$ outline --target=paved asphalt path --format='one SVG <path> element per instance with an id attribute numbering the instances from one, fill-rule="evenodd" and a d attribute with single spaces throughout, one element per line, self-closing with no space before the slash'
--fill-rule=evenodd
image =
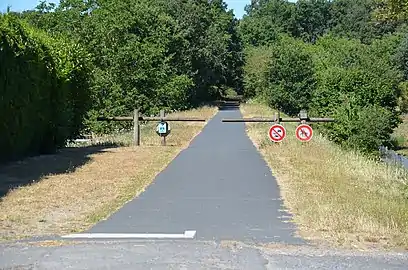
<path id="1" fill-rule="evenodd" d="M 152 233 L 179 234 L 190 229 L 196 231 L 194 239 L 184 240 L 143 240 L 139 239 L 83 240 L 66 241 L 60 246 L 46 246 L 40 241 L 29 243 L 25 242 L 0 245 L 0 269 L 194 269 L 359 269 L 408 269 L 408 253 L 388 253 L 372 252 L 368 253 L 332 250 L 313 247 L 295 236 L 295 227 L 289 222 L 290 216 L 284 211 L 277 184 L 268 167 L 246 135 L 244 123 L 221 123 L 222 118 L 241 118 L 239 110 L 226 110 L 218 113 L 207 125 L 186 150 L 182 151 L 172 163 L 162 172 L 145 192 L 107 219 L 91 228 L 88 233 Z M 265 248 L 264 243 L 275 243 Z M 232 245 L 231 240 L 238 242 Z"/>
<path id="2" fill-rule="evenodd" d="M 294 236 L 294 226 L 287 222 L 291 217 L 284 211 L 277 183 L 270 170 L 246 134 L 244 123 L 221 123 L 222 118 L 242 118 L 239 109 L 221 111 L 209 121 L 203 130 L 192 142 L 189 147 L 180 153 L 157 177 L 152 185 L 137 198 L 127 204 L 107 220 L 98 224 L 88 232 L 93 233 L 161 233 L 170 234 L 183 233 L 188 230 L 196 231 L 196 240 L 233 240 L 263 242 L 283 242 L 291 244 L 303 242 Z"/>

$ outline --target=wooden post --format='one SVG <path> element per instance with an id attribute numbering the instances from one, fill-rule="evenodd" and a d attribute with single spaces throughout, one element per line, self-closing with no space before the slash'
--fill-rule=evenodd
<path id="1" fill-rule="evenodd" d="M 166 136 L 162 136 L 161 143 L 162 146 L 166 146 Z M 160 116 L 162 122 L 164 120 L 162 120 L 165 116 L 165 112 L 164 110 L 160 110 Z"/>
<path id="2" fill-rule="evenodd" d="M 135 146 L 139 146 L 140 144 L 140 132 L 139 115 L 139 109 L 135 109 L 134 112 L 133 118 L 134 126 L 134 144 Z"/>
<path id="3" fill-rule="evenodd" d="M 274 123 L 276 124 L 280 124 L 280 111 L 276 112 L 275 111 L 274 118 Z"/>
<path id="4" fill-rule="evenodd" d="M 308 115 L 306 110 L 301 110 L 299 114 L 299 119 L 300 117 L 301 124 L 306 124 L 306 120 L 308 119 Z"/>

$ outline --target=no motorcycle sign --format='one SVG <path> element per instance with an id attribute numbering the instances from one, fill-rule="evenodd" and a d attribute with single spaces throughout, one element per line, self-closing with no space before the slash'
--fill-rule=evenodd
<path id="1" fill-rule="evenodd" d="M 300 124 L 296 129 L 296 135 L 297 139 L 303 142 L 309 142 L 312 138 L 313 134 L 313 130 L 310 125 L 304 124 Z"/>

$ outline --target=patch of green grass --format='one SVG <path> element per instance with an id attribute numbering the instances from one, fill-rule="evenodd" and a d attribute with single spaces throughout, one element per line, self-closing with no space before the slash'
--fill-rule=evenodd
<path id="1" fill-rule="evenodd" d="M 397 153 L 401 155 L 408 156 L 408 115 L 403 116 L 403 122 L 396 129 L 392 137 L 393 141 L 394 149 Z"/>

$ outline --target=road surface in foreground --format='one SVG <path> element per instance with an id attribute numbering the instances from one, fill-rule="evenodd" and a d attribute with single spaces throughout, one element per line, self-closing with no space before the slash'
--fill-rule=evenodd
<path id="1" fill-rule="evenodd" d="M 24 244 L 14 244 L 3 248 L 0 264 L 0 269 L 59 269 L 119 269 L 123 270 L 148 269 L 190 269 L 194 270 L 205 269 L 241 269 L 245 270 L 272 269 L 374 269 L 407 269 L 408 263 L 408 254 L 393 253 L 336 251 L 325 249 L 317 249 L 304 245 L 264 248 L 242 244 L 223 243 L 211 241 L 207 242 L 183 240 L 179 241 L 152 242 L 148 241 L 100 242 L 72 243 L 68 245 L 56 247 L 41 247 Z"/>

